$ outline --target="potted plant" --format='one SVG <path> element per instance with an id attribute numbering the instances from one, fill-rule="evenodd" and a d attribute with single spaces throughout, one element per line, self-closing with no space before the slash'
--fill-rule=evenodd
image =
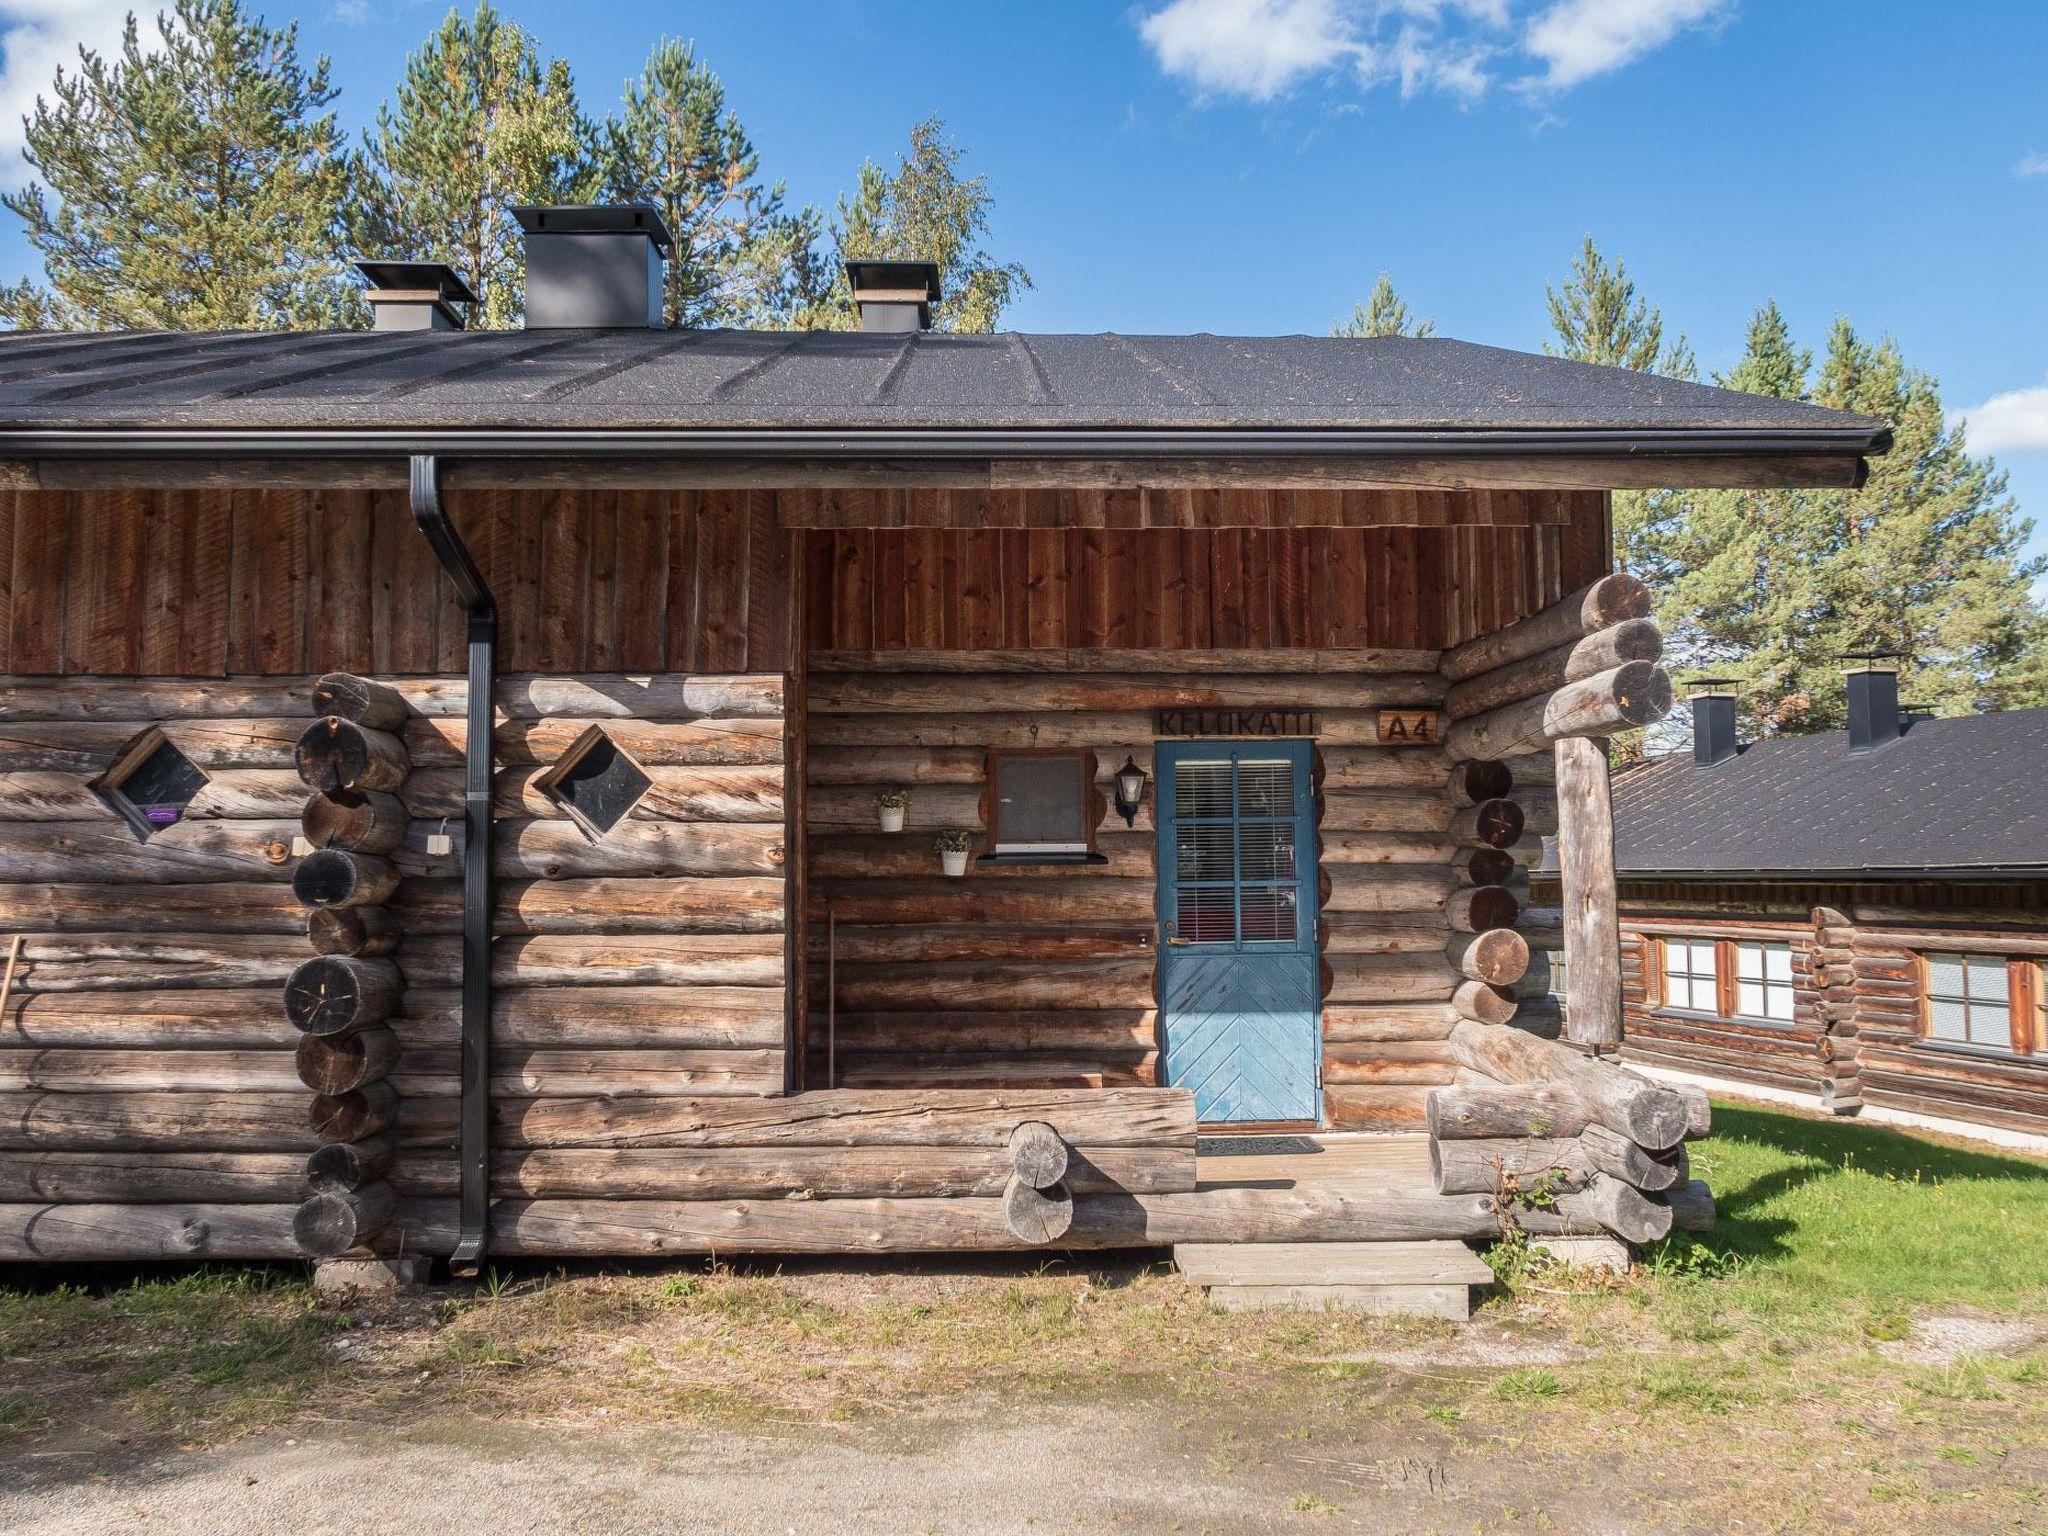
<path id="1" fill-rule="evenodd" d="M 941 857 L 943 871 L 946 876 L 961 876 L 965 875 L 968 856 L 972 843 L 972 834 L 966 831 L 950 830 L 938 834 L 935 842 Z"/>
<path id="2" fill-rule="evenodd" d="M 891 788 L 879 791 L 874 798 L 881 831 L 888 833 L 899 832 L 903 829 L 906 810 L 910 800 L 910 793 L 907 789 Z"/>

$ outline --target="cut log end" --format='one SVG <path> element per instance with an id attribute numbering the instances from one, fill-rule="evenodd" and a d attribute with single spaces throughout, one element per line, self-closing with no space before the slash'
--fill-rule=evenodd
<path id="1" fill-rule="evenodd" d="M 1034 1247 L 1054 1243 L 1068 1234 L 1074 1219 L 1074 1200 L 1062 1184 L 1046 1189 L 1035 1188 L 1013 1174 L 1006 1185 L 1003 1198 L 1004 1215 L 1010 1230 L 1021 1241 Z"/>
<path id="2" fill-rule="evenodd" d="M 383 903 L 397 888 L 400 876 L 394 863 L 380 857 L 332 848 L 321 848 L 303 858 L 293 873 L 292 887 L 295 897 L 308 909 L 355 907 Z"/>
<path id="3" fill-rule="evenodd" d="M 288 1019 L 304 1035 L 336 1035 L 380 1022 L 395 1009 L 403 985 L 397 968 L 388 960 L 324 954 L 298 965 L 285 985 L 285 1006 Z"/>
<path id="4" fill-rule="evenodd" d="M 314 1257 L 331 1257 L 373 1244 L 391 1225 L 396 1211 L 396 1199 L 389 1185 L 379 1183 L 351 1193 L 317 1193 L 305 1200 L 294 1214 L 293 1235 L 301 1250 Z"/>
<path id="5" fill-rule="evenodd" d="M 383 1177 L 396 1157 L 397 1147 L 396 1137 L 389 1132 L 360 1141 L 327 1143 L 309 1153 L 306 1164 L 306 1182 L 315 1193 L 347 1193 L 357 1191 Z"/>
<path id="6" fill-rule="evenodd" d="M 1018 1125 L 1011 1134 L 1010 1149 L 1016 1177 L 1034 1189 L 1047 1190 L 1059 1184 L 1067 1175 L 1070 1159 L 1069 1146 L 1053 1127 L 1041 1121 L 1028 1121 Z"/>
<path id="7" fill-rule="evenodd" d="M 388 685 L 346 673 L 336 672 L 324 675 L 314 683 L 311 695 L 315 713 L 339 717 L 360 725 L 387 732 L 398 731 L 410 715 L 410 708 L 403 694 Z"/>
<path id="8" fill-rule="evenodd" d="M 367 957 L 386 956 L 396 950 L 402 931 L 394 913 L 382 906 L 314 909 L 307 915 L 307 938 L 316 954 Z"/>

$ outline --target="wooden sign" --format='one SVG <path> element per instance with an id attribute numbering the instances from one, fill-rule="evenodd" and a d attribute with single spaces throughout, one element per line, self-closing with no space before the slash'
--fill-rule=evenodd
<path id="1" fill-rule="evenodd" d="M 1319 732 L 1319 714 L 1313 710 L 1294 708 L 1251 709 L 1207 709 L 1178 708 L 1156 710 L 1155 731 L 1160 737 L 1312 737 Z"/>
<path id="2" fill-rule="evenodd" d="M 1379 744 L 1386 746 L 1434 745 L 1438 741 L 1439 713 L 1433 710 L 1413 710 L 1383 709 L 1377 712 L 1377 729 Z"/>

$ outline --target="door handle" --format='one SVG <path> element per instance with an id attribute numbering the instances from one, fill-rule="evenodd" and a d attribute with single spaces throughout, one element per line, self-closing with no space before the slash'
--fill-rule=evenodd
<path id="1" fill-rule="evenodd" d="M 1192 941 L 1179 937 L 1169 937 L 1164 941 L 1170 946 L 1185 946 Z"/>

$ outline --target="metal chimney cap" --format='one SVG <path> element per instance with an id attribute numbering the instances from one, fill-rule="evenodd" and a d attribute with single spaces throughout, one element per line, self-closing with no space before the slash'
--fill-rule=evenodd
<path id="1" fill-rule="evenodd" d="M 886 259 L 850 259 L 843 264 L 849 284 L 856 297 L 865 292 L 885 291 L 891 294 L 914 294 L 921 291 L 922 301 L 927 304 L 938 302 L 942 296 L 940 266 L 934 261 Z"/>
<path id="2" fill-rule="evenodd" d="M 673 254 L 674 241 L 658 209 L 648 202 L 598 205 L 540 205 L 514 206 L 510 211 L 526 234 L 645 234 L 665 257 Z"/>
<path id="3" fill-rule="evenodd" d="M 1898 672 L 1899 663 L 1906 659 L 1906 653 L 1898 650 L 1871 649 L 1846 651 L 1837 656 L 1839 660 L 1850 664 L 1844 672 L 1866 672 L 1871 671 Z"/>
<path id="4" fill-rule="evenodd" d="M 1694 681 L 1689 687 L 1688 698 L 1734 696 L 1739 680 L 1731 678 L 1703 678 Z"/>
<path id="5" fill-rule="evenodd" d="M 477 303 L 477 297 L 463 277 L 449 264 L 434 261 L 405 259 L 377 260 L 359 259 L 351 263 L 372 291 L 429 292 L 442 302 Z"/>

